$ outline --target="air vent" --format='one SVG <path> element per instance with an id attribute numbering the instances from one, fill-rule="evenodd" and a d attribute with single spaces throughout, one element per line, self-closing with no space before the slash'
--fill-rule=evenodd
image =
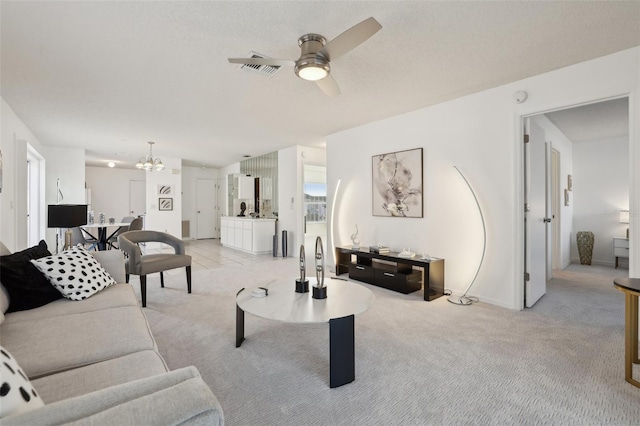
<path id="1" fill-rule="evenodd" d="M 259 65 L 241 64 L 240 69 L 257 73 L 268 76 L 272 76 L 280 70 L 281 66 Z M 254 52 L 250 52 L 249 58 L 268 58 L 270 57 Z"/>

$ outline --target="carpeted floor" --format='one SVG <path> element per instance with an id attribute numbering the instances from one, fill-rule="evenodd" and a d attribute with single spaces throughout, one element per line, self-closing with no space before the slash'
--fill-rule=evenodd
<path id="1" fill-rule="evenodd" d="M 533 308 L 519 313 L 482 303 L 464 307 L 449 304 L 444 297 L 430 303 L 422 301 L 420 292 L 404 295 L 368 285 L 377 298 L 371 309 L 356 317 L 356 381 L 334 390 L 328 387 L 329 366 L 328 325 L 283 324 L 246 315 L 245 341 L 241 348 L 235 348 L 235 294 L 240 288 L 258 286 L 274 279 L 296 277 L 297 259 L 260 256 L 253 262 L 226 260 L 213 264 L 194 255 L 193 294 L 187 294 L 183 270 L 166 276 L 166 288 L 160 289 L 158 276 L 149 278 L 146 314 L 161 352 L 171 369 L 195 364 L 223 406 L 227 425 L 417 425 L 468 424 L 574 424 L 640 425 L 640 390 L 624 382 L 624 296 L 612 286 L 612 276 L 624 276 L 628 271 L 576 265 L 558 272 L 547 293 Z M 137 292 L 137 277 L 131 278 Z"/>

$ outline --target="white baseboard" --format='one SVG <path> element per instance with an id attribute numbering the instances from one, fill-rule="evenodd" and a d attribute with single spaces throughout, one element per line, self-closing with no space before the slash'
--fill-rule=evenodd
<path id="1" fill-rule="evenodd" d="M 614 267 L 615 263 L 611 261 L 607 261 L 599 260 L 592 259 L 591 265 L 596 265 Z M 578 258 L 573 258 L 570 263 L 579 264 L 580 264 L 580 259 Z"/>
<path id="2" fill-rule="evenodd" d="M 473 297 L 477 298 L 479 302 L 487 303 L 493 305 L 503 308 L 511 310 L 517 310 L 517 308 L 508 303 L 503 300 L 495 299 L 496 298 L 487 297 L 479 295 L 467 293 L 467 297 Z M 462 296 L 463 292 L 452 291 L 452 296 Z M 450 296 L 444 295 L 445 298 Z M 435 299 L 438 300 L 440 299 Z"/>

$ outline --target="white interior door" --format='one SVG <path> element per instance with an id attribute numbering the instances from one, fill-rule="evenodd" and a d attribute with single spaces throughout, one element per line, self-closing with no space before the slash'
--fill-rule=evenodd
<path id="1" fill-rule="evenodd" d="M 144 215 L 146 211 L 146 185 L 145 181 L 131 180 L 130 183 L 130 198 L 129 211 L 130 215 L 135 217 Z"/>
<path id="2" fill-rule="evenodd" d="M 527 209 L 525 216 L 525 270 L 528 274 L 528 279 L 525 279 L 525 307 L 532 307 L 546 292 L 546 285 L 551 266 L 551 241 L 550 234 L 551 228 L 550 197 L 550 163 L 551 145 L 546 142 L 544 129 L 537 125 L 533 120 L 527 119 L 528 124 L 525 126 L 529 135 L 529 141 L 525 149 L 525 189 Z"/>
<path id="3" fill-rule="evenodd" d="M 216 181 L 209 179 L 196 179 L 196 192 L 197 230 L 196 235 L 197 239 L 208 239 L 216 237 L 217 221 L 216 212 L 217 214 L 217 194 Z"/>

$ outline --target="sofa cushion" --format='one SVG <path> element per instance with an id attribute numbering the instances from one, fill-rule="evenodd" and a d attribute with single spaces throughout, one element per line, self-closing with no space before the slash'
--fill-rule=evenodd
<path id="1" fill-rule="evenodd" d="M 26 412 L 44 406 L 43 401 L 36 392 L 33 386 L 20 367 L 17 362 L 6 349 L 0 346 L 0 418 Z"/>
<path id="2" fill-rule="evenodd" d="M 149 424 L 196 425 L 220 426 L 224 425 L 224 416 L 220 404 L 209 388 L 204 382 L 194 367 L 188 367 L 120 385 L 46 405 L 40 409 L 4 419 L 2 426 L 46 424 L 101 425 L 138 425 Z"/>
<path id="3" fill-rule="evenodd" d="M 109 387 L 167 372 L 168 368 L 158 352 L 151 350 L 146 350 L 78 368 L 35 379 L 32 383 L 37 388 L 41 398 L 48 404 L 65 399 L 74 397 Z"/>
<path id="4" fill-rule="evenodd" d="M 4 321 L 5 317 L 4 313 L 7 312 L 9 304 L 9 296 L 7 291 L 5 287 L 0 283 L 0 323 L 1 325 Z"/>
<path id="5" fill-rule="evenodd" d="M 31 260 L 34 265 L 46 276 L 54 287 L 67 299 L 78 301 L 86 299 L 116 282 L 92 255 L 79 244 L 59 254 Z"/>
<path id="6" fill-rule="evenodd" d="M 133 307 L 121 307 L 82 313 L 9 323 L 5 322 L 2 326 L 2 342 L 20 362 L 24 372 L 32 379 L 122 356 L 143 350 L 156 349 L 156 345 L 143 312 L 138 306 Z"/>
<path id="7" fill-rule="evenodd" d="M 118 283 L 126 283 L 124 253 L 119 250 L 105 250 L 103 251 L 94 251 L 90 252 L 100 263 L 114 279 Z"/>
<path id="8" fill-rule="evenodd" d="M 37 309 L 15 312 L 6 315 L 5 321 L 4 325 L 22 321 L 38 320 L 73 314 L 77 314 L 112 308 L 129 306 L 134 307 L 139 306 L 135 292 L 130 284 L 115 284 L 98 293 L 90 298 L 85 300 L 80 303 L 62 298 Z"/>
<path id="9" fill-rule="evenodd" d="M 35 266 L 30 263 L 30 259 L 36 259 L 51 255 L 47 248 L 46 241 L 41 241 L 38 245 L 13 254 L 0 257 L 0 280 L 3 286 L 7 289 L 9 296 L 9 306 L 7 312 L 11 312 L 32 309 L 44 305 L 58 299 L 62 296 L 39 271 Z"/>

